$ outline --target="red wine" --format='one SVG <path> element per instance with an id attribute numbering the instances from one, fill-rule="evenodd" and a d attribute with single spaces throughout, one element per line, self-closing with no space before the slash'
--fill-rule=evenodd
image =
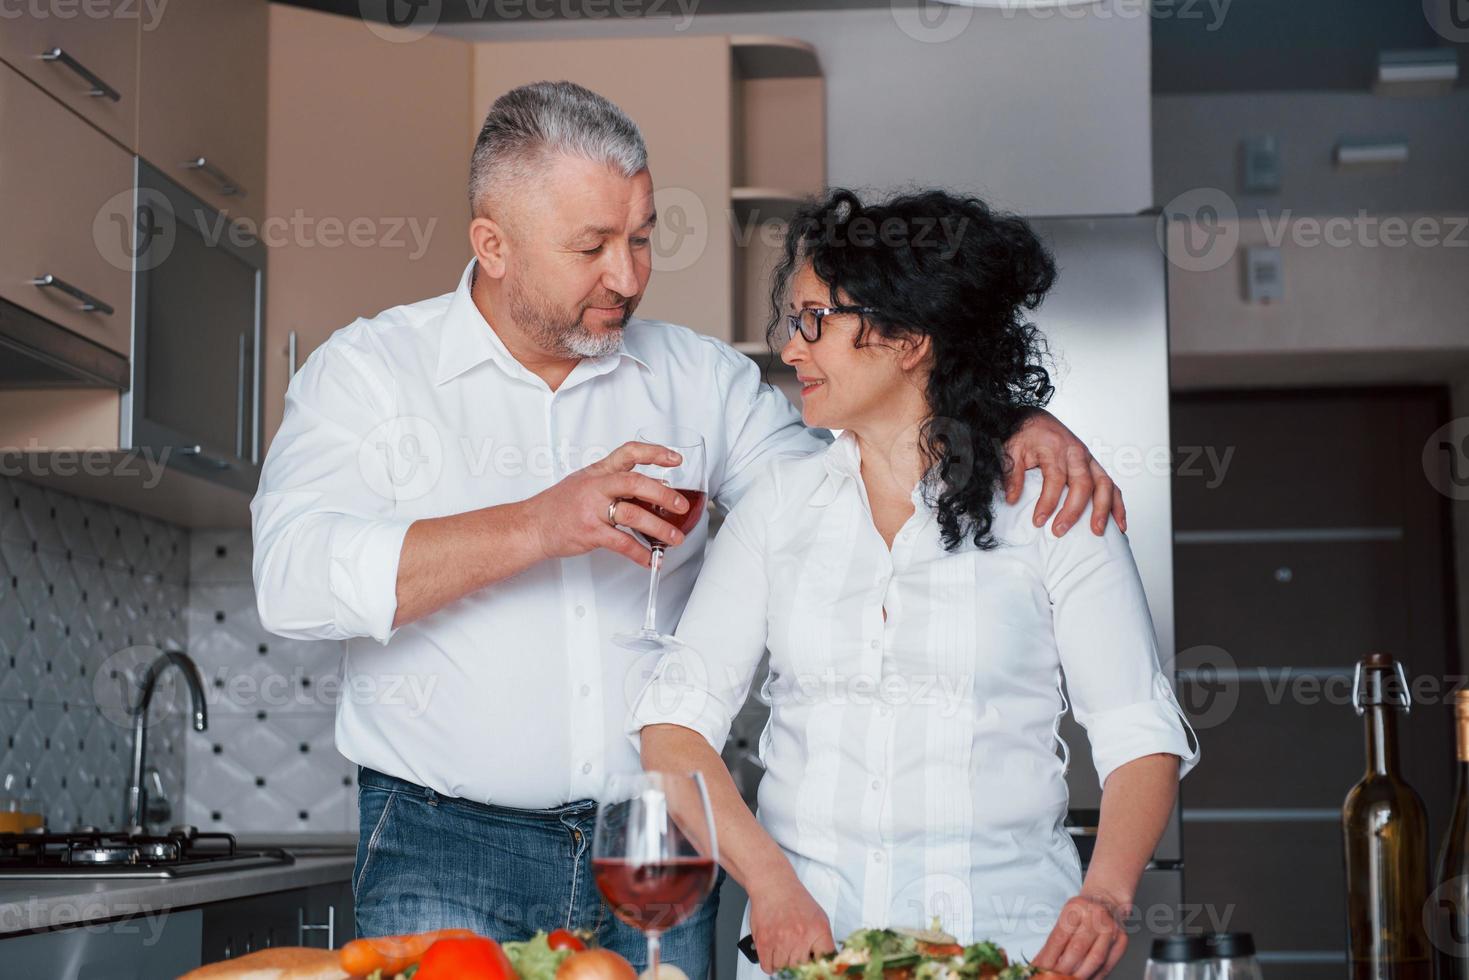
<path id="1" fill-rule="evenodd" d="M 679 857 L 657 862 L 642 863 L 612 858 L 596 858 L 592 863 L 597 886 L 617 917 L 629 925 L 643 931 L 665 931 L 688 917 L 710 892 L 715 876 L 715 867 L 712 859 L 701 857 Z"/>
<path id="2" fill-rule="evenodd" d="M 644 501 L 635 499 L 628 501 L 639 506 L 676 527 L 682 533 L 686 535 L 696 526 L 704 510 L 706 499 L 706 492 L 701 490 L 674 489 L 689 502 L 689 510 L 682 514 L 671 511 L 660 505 L 649 504 Z M 648 535 L 648 539 L 655 547 L 667 548 L 669 544 Z"/>

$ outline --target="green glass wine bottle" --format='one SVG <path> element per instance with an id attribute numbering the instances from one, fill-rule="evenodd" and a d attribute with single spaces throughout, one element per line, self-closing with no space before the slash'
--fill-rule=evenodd
<path id="1" fill-rule="evenodd" d="M 1364 717 L 1367 766 L 1364 776 L 1347 794 L 1342 813 L 1346 881 L 1349 973 L 1352 980 L 1431 980 L 1432 968 L 1423 913 L 1428 894 L 1427 814 L 1417 793 L 1399 776 L 1397 754 L 1397 716 L 1410 709 L 1410 697 L 1401 665 L 1388 655 L 1374 652 L 1358 664 L 1352 697 L 1358 714 Z"/>
<path id="2" fill-rule="evenodd" d="M 1469 980 L 1469 690 L 1460 690 L 1455 693 L 1454 707 L 1457 748 L 1457 774 L 1455 800 L 1448 828 L 1445 833 L 1439 856 L 1435 886 L 1430 898 L 1429 916 L 1435 956 L 1437 980 Z"/>

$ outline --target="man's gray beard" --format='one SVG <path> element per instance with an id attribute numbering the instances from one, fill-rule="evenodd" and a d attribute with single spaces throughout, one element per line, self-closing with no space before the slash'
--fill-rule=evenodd
<path id="1" fill-rule="evenodd" d="M 608 355 L 620 349 L 621 343 L 620 329 L 624 327 L 631 314 L 625 307 L 619 329 L 600 334 L 592 333 L 578 318 L 568 324 L 561 319 L 558 312 L 539 302 L 516 283 L 511 283 L 509 290 L 510 312 L 519 326 L 526 331 L 537 344 L 549 352 L 564 357 L 596 358 Z"/>

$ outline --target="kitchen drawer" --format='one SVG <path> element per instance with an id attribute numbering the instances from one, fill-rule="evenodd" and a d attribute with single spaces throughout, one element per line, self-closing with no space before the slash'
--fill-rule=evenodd
<path id="1" fill-rule="evenodd" d="M 0 239 L 0 296 L 124 355 L 129 354 L 132 280 L 128 257 L 132 231 L 133 158 L 9 67 L 0 64 L 0 211 L 7 225 Z M 48 274 L 112 307 L 112 312 L 82 310 L 82 302 L 58 288 L 33 285 L 31 280 Z"/>
<path id="2" fill-rule="evenodd" d="M 257 224 L 263 219 L 265 204 L 267 78 L 269 9 L 266 0 L 195 0 L 171 5 L 156 27 L 143 33 L 139 43 L 138 154 L 183 187 L 231 217 L 247 217 Z M 205 159 L 206 167 L 194 165 Z"/>
<path id="3" fill-rule="evenodd" d="M 74 6 L 65 17 L 60 5 L 27 5 L 20 16 L 8 16 L 0 21 L 0 58 L 47 90 L 61 102 L 129 149 L 136 146 L 138 94 L 138 38 L 149 7 L 131 0 L 102 0 Z M 94 94 L 94 78 L 114 92 L 117 98 Z M 46 61 L 41 55 L 59 48 L 65 58 Z M 31 171 L 37 177 L 48 172 Z"/>

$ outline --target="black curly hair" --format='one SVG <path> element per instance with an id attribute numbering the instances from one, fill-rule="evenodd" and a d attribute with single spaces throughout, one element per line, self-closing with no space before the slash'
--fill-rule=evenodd
<path id="1" fill-rule="evenodd" d="M 932 362 L 926 393 L 928 412 L 920 436 L 924 455 L 940 479 L 925 485 L 925 498 L 935 507 L 945 549 L 953 551 L 966 539 L 985 551 L 995 547 L 993 499 L 1008 464 L 1004 446 L 1032 410 L 1046 405 L 1054 390 L 1043 362 L 1050 359 L 1045 340 L 1023 311 L 1035 309 L 1056 279 L 1053 257 L 1022 218 L 992 211 L 983 201 L 938 190 L 909 193 L 865 205 L 853 190 L 837 188 L 799 208 L 790 219 L 781 259 L 775 269 L 767 338 L 773 353 L 783 341 L 786 299 L 793 279 L 806 264 L 829 290 L 831 303 L 872 307 L 880 313 L 864 315 L 854 345 L 868 346 L 870 333 L 889 340 L 929 337 Z"/>

